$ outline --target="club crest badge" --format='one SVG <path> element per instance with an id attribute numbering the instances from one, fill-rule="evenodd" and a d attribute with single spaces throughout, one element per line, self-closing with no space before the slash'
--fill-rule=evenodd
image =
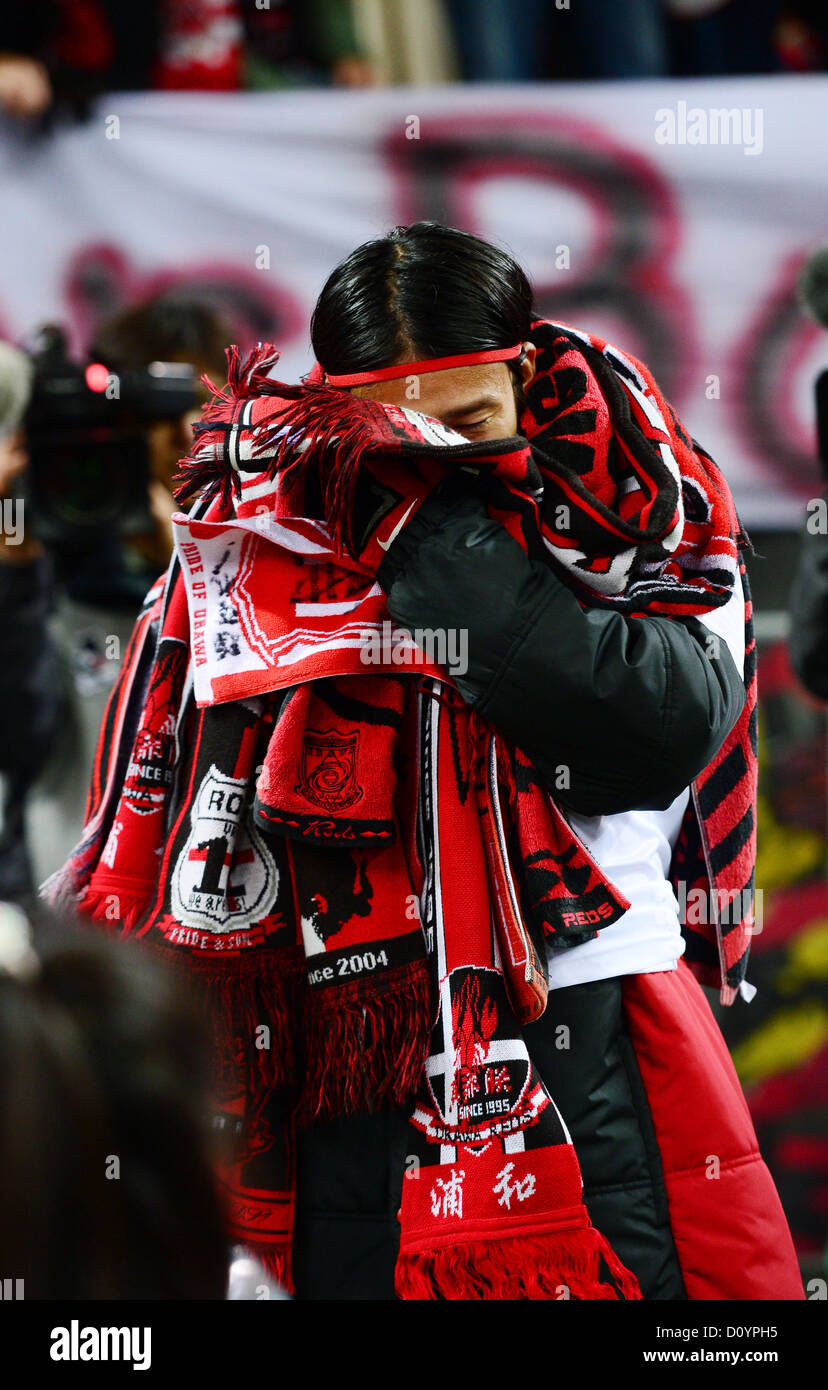
<path id="1" fill-rule="evenodd" d="M 146 815 L 163 810 L 168 789 L 171 782 L 175 748 L 175 723 L 170 716 L 156 735 L 148 732 L 139 733 L 126 774 L 124 785 L 124 804 L 138 815 Z"/>
<path id="2" fill-rule="evenodd" d="M 511 1133 L 535 1123 L 549 1099 L 541 1086 L 533 1085 L 529 1059 L 522 1041 L 511 1035 L 506 1020 L 511 1016 L 500 971 L 463 968 L 452 970 L 448 978 L 448 999 L 444 994 L 434 1033 L 444 1035 L 444 1049 L 428 1058 L 426 1065 L 428 1103 L 420 1102 L 411 1121 L 433 1141 L 451 1146 L 485 1144 L 495 1135 Z"/>
<path id="3" fill-rule="evenodd" d="M 172 780 L 175 755 L 176 721 L 172 706 L 173 694 L 181 677 L 186 657 L 182 644 L 170 641 L 163 643 L 158 667 L 147 694 L 147 706 L 152 715 L 148 726 L 138 734 L 124 782 L 124 805 L 140 816 L 162 812 Z"/>
<path id="4" fill-rule="evenodd" d="M 246 782 L 223 774 L 213 765 L 203 780 L 193 803 L 190 832 L 177 860 L 171 885 L 171 910 L 178 922 L 220 934 L 246 927 L 260 920 L 272 910 L 279 890 L 279 874 L 275 861 L 262 836 L 252 824 L 246 802 Z"/>
<path id="5" fill-rule="evenodd" d="M 358 730 L 343 734 L 334 732 L 324 733 L 308 730 L 305 734 L 302 752 L 300 781 L 294 788 L 314 804 L 328 811 L 341 810 L 353 804 L 363 793 L 357 782 L 357 759 L 359 736 Z"/>

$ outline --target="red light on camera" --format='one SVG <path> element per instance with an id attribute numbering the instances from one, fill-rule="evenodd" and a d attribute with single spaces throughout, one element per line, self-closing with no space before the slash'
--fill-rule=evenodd
<path id="1" fill-rule="evenodd" d="M 93 363 L 88 365 L 85 371 L 85 378 L 87 386 L 90 390 L 97 393 L 101 393 L 105 391 L 109 380 L 109 374 L 106 366 L 100 363 Z"/>

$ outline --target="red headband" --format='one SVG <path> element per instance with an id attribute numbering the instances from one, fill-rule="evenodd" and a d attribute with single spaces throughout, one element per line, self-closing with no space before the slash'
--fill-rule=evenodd
<path id="1" fill-rule="evenodd" d="M 348 374 L 331 375 L 325 374 L 327 383 L 336 387 L 358 386 L 413 375 L 464 366 L 505 361 L 517 358 L 523 352 L 523 344 L 519 343 L 512 347 L 476 352 L 401 364 L 371 371 Z"/>

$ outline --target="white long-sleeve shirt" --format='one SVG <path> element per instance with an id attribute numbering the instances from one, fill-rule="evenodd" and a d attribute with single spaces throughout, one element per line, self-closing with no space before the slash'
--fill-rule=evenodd
<path id="1" fill-rule="evenodd" d="M 553 989 L 632 973 L 648 973 L 675 969 L 686 947 L 681 932 L 678 901 L 668 877 L 673 852 L 690 795 L 688 786 L 665 811 L 632 811 L 604 816 L 586 816 L 565 812 L 567 820 L 610 881 L 627 897 L 631 905 L 625 914 L 589 941 L 573 948 L 548 948 L 549 986 Z M 727 604 L 699 618 L 706 627 L 725 641 L 741 675 L 744 669 L 744 596 L 738 572 L 734 592 Z"/>

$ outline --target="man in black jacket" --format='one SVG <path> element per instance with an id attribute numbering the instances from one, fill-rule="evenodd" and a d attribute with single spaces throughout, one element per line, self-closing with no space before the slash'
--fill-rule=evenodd
<path id="1" fill-rule="evenodd" d="M 725 480 L 685 435 L 645 368 L 587 334 L 536 318 L 526 275 L 507 254 L 467 234 L 426 222 L 359 247 L 329 278 L 313 315 L 314 385 L 327 381 L 334 391 L 289 388 L 300 415 L 286 426 L 299 458 L 315 462 L 302 433 L 308 422 L 332 468 L 309 473 L 301 500 L 280 492 L 264 424 L 273 351 L 267 344 L 244 365 L 231 353 L 228 386 L 192 461 L 207 486 L 245 474 L 250 503 L 270 492 L 301 508 L 300 528 L 327 518 L 328 484 L 351 532 L 370 535 L 369 594 L 403 628 L 463 632 L 469 664 L 453 674 L 460 698 L 500 735 L 510 754 L 502 779 L 511 804 L 545 781 L 544 819 L 527 852 L 509 842 L 516 916 L 557 892 L 562 916 L 587 904 L 586 882 L 598 876 L 624 911 L 588 938 L 544 933 L 535 981 L 547 966 L 549 993 L 544 1015 L 522 1029 L 529 1062 L 558 1108 L 580 1166 L 590 1220 L 648 1299 L 802 1297 L 785 1216 L 762 1158 L 733 1067 L 704 995 L 681 956 L 692 944 L 694 968 L 721 982 L 726 1001 L 751 992 L 743 978 L 751 918 L 749 904 L 729 931 L 682 931 L 681 882 L 752 883 L 755 779 L 753 654 L 735 518 Z M 378 1028 L 361 992 L 353 1010 L 335 987 L 315 1038 L 278 998 L 253 999 L 252 1009 L 299 1030 L 304 1081 L 319 1057 L 310 1115 L 296 1130 L 296 1172 L 257 1170 L 254 1191 L 297 1214 L 288 1244 L 298 1298 L 393 1299 L 405 1173 L 413 1172 L 408 1108 L 366 1110 L 402 1071 L 375 1048 Z M 147 931 L 158 923 L 167 944 L 192 926 L 173 863 L 189 863 L 193 804 L 175 797 L 166 808 L 185 838 L 169 836 L 163 867 L 145 874 L 150 901 L 135 895 L 136 862 L 114 817 L 122 754 L 104 730 L 97 780 L 105 792 L 63 882 L 93 910 L 125 882 Z M 455 463 L 419 506 L 394 489 L 378 453 L 375 471 L 358 469 L 362 427 L 382 414 L 390 452 L 411 404 L 429 468 L 459 435 L 484 447 L 443 456 Z M 422 922 L 428 936 L 431 888 L 413 864 L 436 850 L 425 810 L 400 892 L 421 883 Z M 241 974 L 230 950 L 212 960 L 222 999 L 261 979 L 261 959 Z M 329 845 L 302 857 L 310 901 L 323 900 Z M 499 879 L 487 877 L 472 913 L 484 937 Z M 257 603 L 282 602 L 269 585 L 284 584 L 301 617 L 293 580 L 262 572 Z M 146 622 L 121 696 L 128 702 L 153 634 Z M 450 885 L 461 905 L 441 939 L 465 930 L 464 861 Z M 276 775 L 295 784 L 290 752 L 267 735 Z M 553 518 L 560 488 L 578 499 L 578 526 Z M 220 841 L 227 886 L 217 932 L 231 929 L 231 861 Z M 236 1065 L 236 1025 L 217 1020 L 215 1046 L 222 1065 L 231 1035 Z M 290 835 L 297 822 L 263 816 L 257 834 Z M 218 592 L 232 622 L 241 607 L 219 574 Z M 303 917 L 302 894 L 286 891 L 285 916 Z M 343 396 L 348 389 L 389 405 L 381 413 Z M 388 926 L 395 910 L 375 896 L 376 927 Z M 418 992 L 407 975 L 397 996 L 405 1011 Z M 498 439 L 495 470 L 456 460 L 482 459 Z M 341 1023 L 357 1020 L 353 1044 L 343 1047 Z M 417 1025 L 405 1023 L 403 1033 L 420 1057 Z M 183 736 L 167 754 L 180 762 L 188 741 Z M 353 611 L 338 592 L 326 610 Z M 335 1097 L 337 1068 L 346 1081 L 346 1098 Z M 601 528 L 595 522 L 601 492 L 607 499 Z M 528 880 L 546 874 L 537 899 Z M 294 989 L 280 965 L 277 987 Z M 504 832 L 521 838 L 521 818 Z M 166 701 L 148 711 L 160 721 Z"/>
<path id="2" fill-rule="evenodd" d="M 464 699 L 533 760 L 581 841 L 632 905 L 622 919 L 579 947 L 549 952 L 549 1001 L 544 1018 L 524 1030 L 530 1055 L 560 1106 L 580 1158 L 589 1213 L 639 1279 L 645 1299 L 711 1296 L 687 1291 L 671 1222 L 659 1141 L 625 1014 L 624 979 L 677 971 L 684 948 L 678 903 L 669 881 L 670 864 L 694 781 L 718 751 L 744 707 L 744 601 L 739 580 L 727 607 L 703 618 L 628 617 L 604 607 L 583 608 L 552 568 L 533 561 L 487 510 L 472 485 L 436 492 L 390 542 L 378 574 L 392 619 L 407 629 L 461 629 L 468 634 L 469 670 L 455 681 Z M 313 314 L 312 341 L 325 380 L 373 400 L 421 411 L 474 442 L 518 435 L 536 365 L 531 292 L 524 273 L 504 252 L 455 230 L 423 222 L 358 248 L 329 278 Z M 307 1132 L 299 1142 L 295 1276 L 299 1297 L 390 1297 L 398 1236 L 395 1219 L 405 1161 L 406 1116 L 390 1113 L 342 1118 Z M 700 1055 L 697 1074 L 685 1077 L 684 1100 L 705 1109 L 715 1152 L 715 1111 L 742 1104 L 734 1072 L 712 1102 L 701 1083 L 706 1060 Z M 523 349 L 498 361 L 442 367 L 443 360 L 515 345 Z M 737 1280 L 721 1297 L 761 1297 L 756 1284 Z M 775 1194 L 764 1170 L 783 1234 L 788 1265 L 794 1258 Z"/>

